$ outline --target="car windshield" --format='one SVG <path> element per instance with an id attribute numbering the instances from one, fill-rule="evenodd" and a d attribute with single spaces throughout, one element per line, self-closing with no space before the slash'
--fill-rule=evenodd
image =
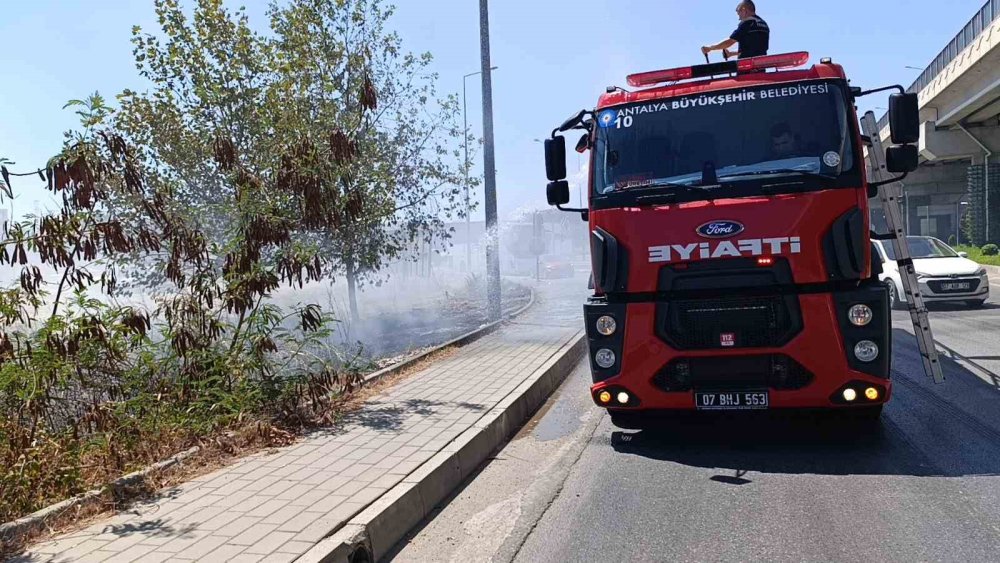
<path id="1" fill-rule="evenodd" d="M 958 256 L 957 252 L 941 241 L 937 239 L 929 237 L 907 237 L 907 244 L 911 257 L 915 259 L 938 258 L 949 258 Z M 889 260 L 896 260 L 895 252 L 891 243 L 887 242 L 882 245 Z"/>
<path id="2" fill-rule="evenodd" d="M 816 190 L 829 186 L 827 182 L 854 168 L 853 145 L 845 99 L 840 84 L 830 81 L 812 81 L 807 83 L 747 88 L 650 101 L 611 108 L 598 112 L 594 162 L 594 195 L 598 197 L 640 192 L 684 192 L 688 199 L 707 199 L 721 195 L 728 197 L 760 194 L 760 181 L 778 176 L 793 176 L 800 182 L 812 181 Z M 715 185 L 697 190 L 706 181 Z"/>

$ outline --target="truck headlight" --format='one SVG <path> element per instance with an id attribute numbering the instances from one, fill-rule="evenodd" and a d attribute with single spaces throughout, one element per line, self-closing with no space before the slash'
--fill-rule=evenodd
<path id="1" fill-rule="evenodd" d="M 869 340 L 862 340 L 857 343 L 854 349 L 854 353 L 857 359 L 866 363 L 874 361 L 879 356 L 879 348 L 875 343 Z"/>
<path id="2" fill-rule="evenodd" d="M 848 316 L 850 321 L 854 326 L 861 327 L 865 326 L 870 323 L 873 317 L 873 313 L 870 307 L 864 304 L 855 304 L 850 308 Z"/>
<path id="3" fill-rule="evenodd" d="M 603 315 L 596 320 L 596 329 L 602 336 L 610 336 L 616 332 L 616 322 L 614 318 L 607 315 Z"/>
<path id="4" fill-rule="evenodd" d="M 597 351 L 595 355 L 595 362 L 600 368 L 605 369 L 613 367 L 616 361 L 616 357 L 613 351 L 606 348 L 602 348 Z"/>

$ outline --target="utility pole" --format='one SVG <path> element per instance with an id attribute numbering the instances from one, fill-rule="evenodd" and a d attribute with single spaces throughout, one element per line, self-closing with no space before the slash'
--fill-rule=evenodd
<path id="1" fill-rule="evenodd" d="M 467 108 L 466 97 L 466 79 L 476 73 L 472 73 L 463 76 L 463 134 L 464 156 L 463 166 L 464 172 L 465 204 L 466 210 L 466 267 L 469 272 L 472 272 L 471 255 L 471 231 L 469 175 L 468 136 Z"/>
<path id="2" fill-rule="evenodd" d="M 492 93 L 489 34 L 488 5 L 487 0 L 480 0 L 480 28 L 484 147 L 485 221 L 487 245 L 487 295 L 489 316 L 492 321 L 500 320 L 502 311 L 498 232 L 493 121 Z"/>
<path id="3" fill-rule="evenodd" d="M 582 208 L 582 191 L 581 184 L 586 180 L 580 177 L 580 183 L 577 184 L 578 192 L 578 208 Z M 581 154 L 577 152 L 578 166 L 578 179 L 582 168 Z"/>
<path id="4" fill-rule="evenodd" d="M 539 212 L 535 209 L 532 219 L 532 238 L 531 245 L 532 251 L 536 258 L 536 282 L 540 281 L 540 257 L 543 251 L 543 228 Z"/>
<path id="5" fill-rule="evenodd" d="M 481 74 L 481 70 L 463 76 L 463 126 L 464 137 L 463 141 L 464 151 L 464 160 L 463 165 L 464 173 L 464 177 L 466 217 L 466 236 L 467 242 L 466 263 L 468 271 L 472 273 L 471 243 L 472 245 L 471 228 L 471 211 L 470 198 L 469 175 L 468 136 L 467 105 L 467 78 Z M 489 70 L 496 70 L 498 66 L 493 66 Z"/>

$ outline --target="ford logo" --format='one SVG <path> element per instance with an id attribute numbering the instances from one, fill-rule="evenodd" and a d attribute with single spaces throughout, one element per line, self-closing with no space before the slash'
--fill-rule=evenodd
<path id="1" fill-rule="evenodd" d="M 702 237 L 715 239 L 732 237 L 737 235 L 744 231 L 744 225 L 736 221 L 724 220 L 718 220 L 703 224 L 695 230 Z"/>

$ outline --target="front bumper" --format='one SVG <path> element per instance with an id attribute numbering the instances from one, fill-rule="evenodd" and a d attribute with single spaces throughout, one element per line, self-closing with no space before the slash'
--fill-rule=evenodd
<path id="1" fill-rule="evenodd" d="M 794 296 L 802 311 L 802 329 L 782 346 L 754 348 L 746 346 L 716 347 L 709 349 L 676 349 L 657 332 L 658 324 L 663 322 L 663 314 L 657 314 L 657 304 L 650 302 L 624 304 L 593 300 L 584 306 L 593 378 L 592 395 L 599 406 L 637 410 L 691 410 L 696 408 L 695 392 L 708 390 L 737 391 L 767 389 L 770 408 L 840 408 L 885 403 L 891 396 L 890 368 L 891 336 L 887 288 L 879 283 L 862 288 L 830 294 L 806 294 Z M 877 386 L 883 391 L 875 403 L 862 401 L 846 405 L 836 399 L 848 383 Z M 864 303 L 873 309 L 873 319 L 866 327 L 856 327 L 848 323 L 846 312 L 855 303 Z M 868 339 L 879 347 L 879 356 L 872 362 L 862 362 L 854 356 L 855 344 Z M 616 317 L 620 329 L 612 336 L 601 336 L 594 328 L 596 319 L 605 313 Z M 602 404 L 597 399 L 602 390 L 610 390 L 615 397 L 624 389 L 635 400 L 628 405 Z M 602 348 L 614 351 L 616 359 L 614 366 L 602 368 L 595 363 L 595 353 Z M 683 371 L 676 368 L 679 364 L 688 364 Z M 744 340 L 737 335 L 737 344 Z"/>
<path id="2" fill-rule="evenodd" d="M 987 276 L 978 277 L 969 276 L 958 278 L 924 278 L 919 281 L 919 288 L 925 302 L 938 302 L 984 300 L 989 299 L 990 284 Z M 962 291 L 944 290 L 945 285 L 953 283 L 971 283 L 970 291 Z"/>

